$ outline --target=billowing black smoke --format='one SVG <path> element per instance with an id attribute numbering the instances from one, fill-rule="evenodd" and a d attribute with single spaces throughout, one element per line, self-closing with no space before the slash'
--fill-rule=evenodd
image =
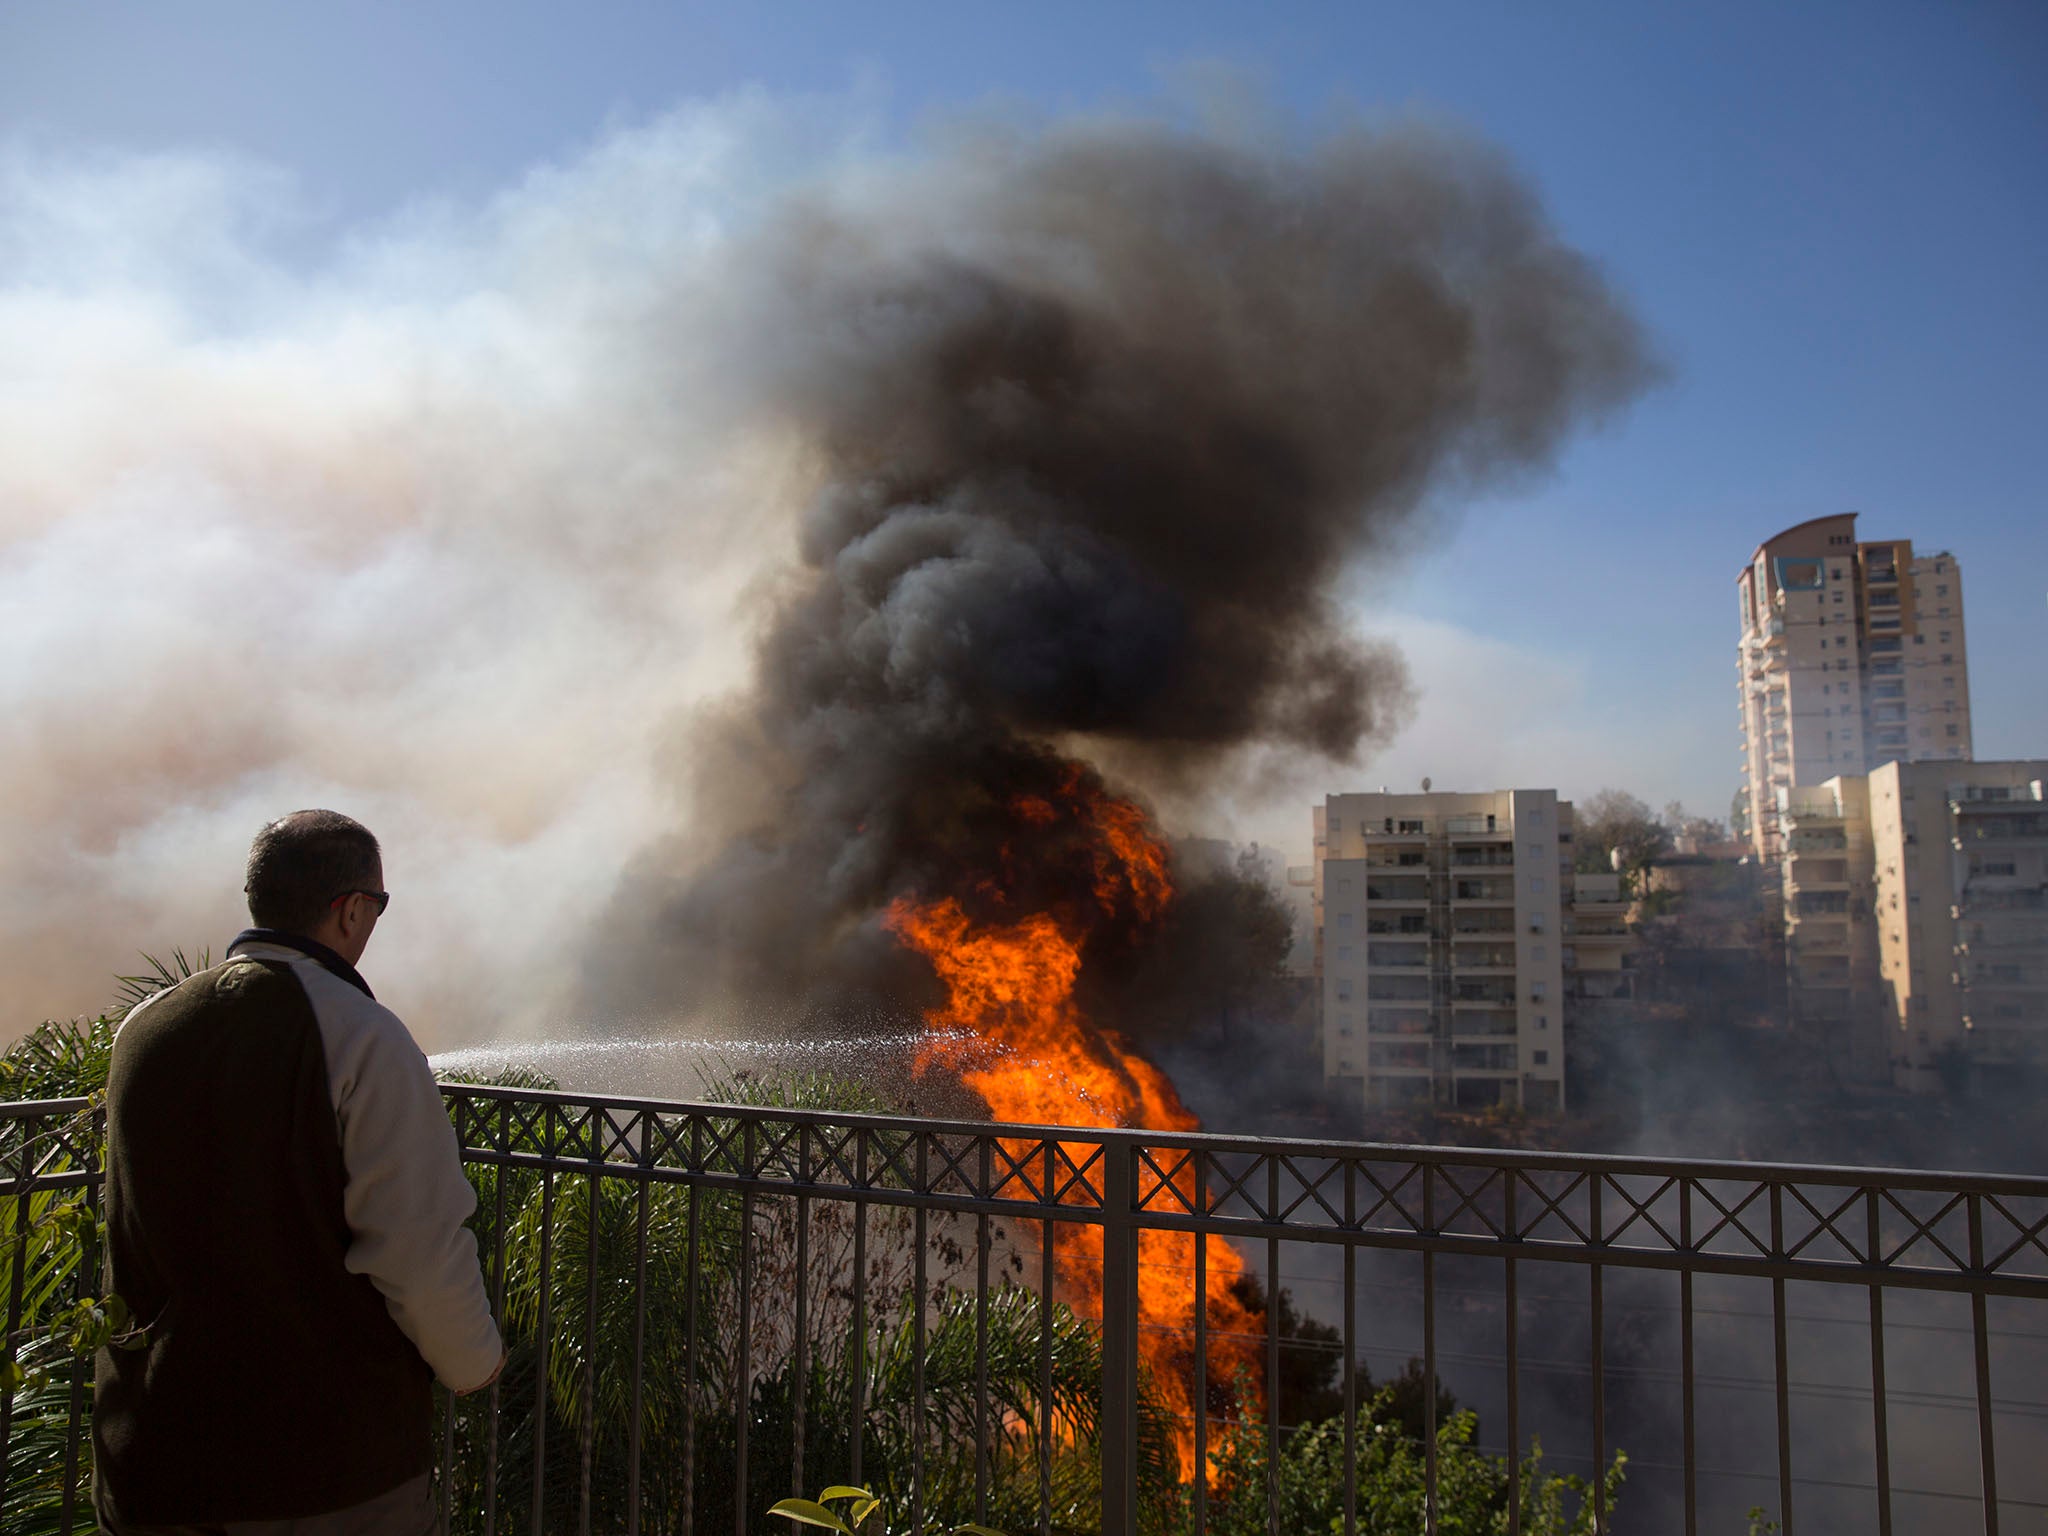
<path id="1" fill-rule="evenodd" d="M 652 852 L 628 882 L 601 968 L 614 1006 L 875 995 L 916 1003 L 919 971 L 875 922 L 892 897 L 972 888 L 998 903 L 1028 904 L 1035 893 L 990 888 L 1019 794 L 1051 794 L 1073 758 L 1112 753 L 1123 788 L 1197 789 L 1251 745 L 1347 761 L 1398 729 L 1411 703 L 1400 658 L 1355 635 L 1332 595 L 1349 564 L 1378 552 L 1426 505 L 1544 464 L 1571 427 L 1629 400 L 1652 375 L 1637 325 L 1585 258 L 1559 241 L 1527 189 L 1493 151 L 1428 132 L 1348 133 L 1302 151 L 1250 148 L 1157 127 L 1099 126 L 973 146 L 880 186 L 787 209 L 749 250 L 734 322 L 769 419 L 805 444 L 817 480 L 793 573 L 772 601 L 752 692 L 685 729 L 695 811 L 687 838 Z M 1060 882 L 1081 854 L 1048 846 L 1035 880 Z"/>

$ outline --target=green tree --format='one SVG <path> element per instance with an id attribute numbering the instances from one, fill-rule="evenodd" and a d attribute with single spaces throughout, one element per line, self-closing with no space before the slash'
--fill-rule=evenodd
<path id="1" fill-rule="evenodd" d="M 1669 849 L 1671 835 L 1646 803 L 1623 790 L 1607 787 L 1574 809 L 1575 868 L 1581 873 L 1603 873 L 1618 870 L 1632 879 Z"/>

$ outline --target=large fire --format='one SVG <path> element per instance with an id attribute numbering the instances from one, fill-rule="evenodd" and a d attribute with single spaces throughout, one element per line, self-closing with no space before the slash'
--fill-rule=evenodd
<path id="1" fill-rule="evenodd" d="M 889 910 L 885 923 L 903 942 L 928 958 L 949 996 L 929 1014 L 925 1064 L 946 1066 L 983 1097 L 999 1122 L 1190 1131 L 1198 1126 L 1167 1077 L 1117 1035 L 1088 1017 L 1075 998 L 1089 932 L 1106 919 L 1141 927 L 1157 922 L 1174 896 L 1165 851 L 1140 808 L 1085 782 L 1078 768 L 1067 775 L 1056 797 L 1019 796 L 1008 805 L 1020 837 L 1003 848 L 1003 863 L 1030 855 L 1016 843 L 1053 830 L 1084 831 L 1092 851 L 1092 888 L 1084 899 L 1052 903 L 1051 909 L 978 922 L 952 895 L 922 902 L 902 897 Z M 1194 1236 L 1169 1231 L 1140 1232 L 1139 1345 L 1152 1381 L 1177 1421 L 1183 1474 L 1193 1476 L 1193 1421 L 1198 1385 L 1192 1378 Z M 1226 1381 L 1237 1367 L 1253 1368 L 1257 1351 L 1247 1342 L 1260 1328 L 1233 1290 L 1245 1263 L 1227 1243 L 1211 1242 L 1206 1255 L 1211 1374 Z M 1054 1262 L 1064 1298 L 1080 1312 L 1100 1315 L 1103 1255 L 1101 1229 L 1077 1223 L 1059 1236 Z M 1008 905 L 1002 870 L 977 882 L 976 892 L 998 909 Z"/>

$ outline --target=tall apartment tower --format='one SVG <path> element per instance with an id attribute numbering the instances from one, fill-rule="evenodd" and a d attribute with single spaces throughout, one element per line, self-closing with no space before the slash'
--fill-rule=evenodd
<path id="1" fill-rule="evenodd" d="M 1776 861 L 1785 851 L 1785 830 L 1779 819 L 1779 789 L 1816 785 L 1840 775 L 1866 775 L 1889 761 L 1969 761 L 1973 755 L 1961 578 L 1956 559 L 1945 551 L 1915 556 L 1910 540 L 1858 542 L 1854 512 L 1799 523 L 1760 546 L 1737 578 L 1741 631 L 1738 654 L 1743 750 L 1742 832 L 1761 858 Z"/>
<path id="2" fill-rule="evenodd" d="M 1314 918 L 1325 1078 L 1358 1083 L 1368 1106 L 1432 1103 L 1473 1107 L 1503 1104 L 1550 1112 L 1564 1107 L 1565 1021 L 1578 996 L 1607 1011 L 1626 1002 L 1624 910 L 1614 875 L 1587 877 L 1588 955 L 1575 955 L 1572 807 L 1550 790 L 1503 790 L 1483 793 L 1340 794 L 1315 809 Z"/>

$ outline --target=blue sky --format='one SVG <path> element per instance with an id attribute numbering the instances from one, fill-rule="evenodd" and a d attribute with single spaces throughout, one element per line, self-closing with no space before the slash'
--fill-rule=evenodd
<path id="1" fill-rule="evenodd" d="M 266 195 L 289 216 L 249 237 L 263 254 L 247 303 L 299 272 L 332 272 L 375 235 L 474 221 L 536 179 L 695 103 L 744 101 L 800 119 L 822 101 L 885 152 L 962 113 L 1171 112 L 1227 97 L 1299 135 L 1337 119 L 1417 114 L 1466 126 L 1506 149 L 1534 182 L 1563 236 L 1600 262 L 1648 323 L 1671 378 L 1618 423 L 1574 442 L 1553 475 L 1457 511 L 1453 535 L 1408 565 L 1357 584 L 1361 625 L 1389 627 L 1413 655 L 1425 698 L 1410 735 L 1339 787 L 1404 781 L 1552 783 L 1581 796 L 1610 782 L 1721 814 L 1737 781 L 1732 579 L 1758 540 L 1809 516 L 1856 508 L 1868 537 L 1904 535 L 1957 553 L 1966 571 L 1978 756 L 2048 755 L 2048 536 L 2040 446 L 2048 375 L 2048 10 L 2034 4 L 1400 5 L 653 5 L 180 3 L 149 6 L 20 0 L 0 11 L 0 147 L 48 186 L 75 177 L 69 228 L 76 239 L 107 163 L 156 156 L 237 167 L 232 217 L 256 229 Z M 214 263 L 209 313 L 234 310 L 245 251 Z M 21 291 L 35 256 L 1 246 Z"/>

